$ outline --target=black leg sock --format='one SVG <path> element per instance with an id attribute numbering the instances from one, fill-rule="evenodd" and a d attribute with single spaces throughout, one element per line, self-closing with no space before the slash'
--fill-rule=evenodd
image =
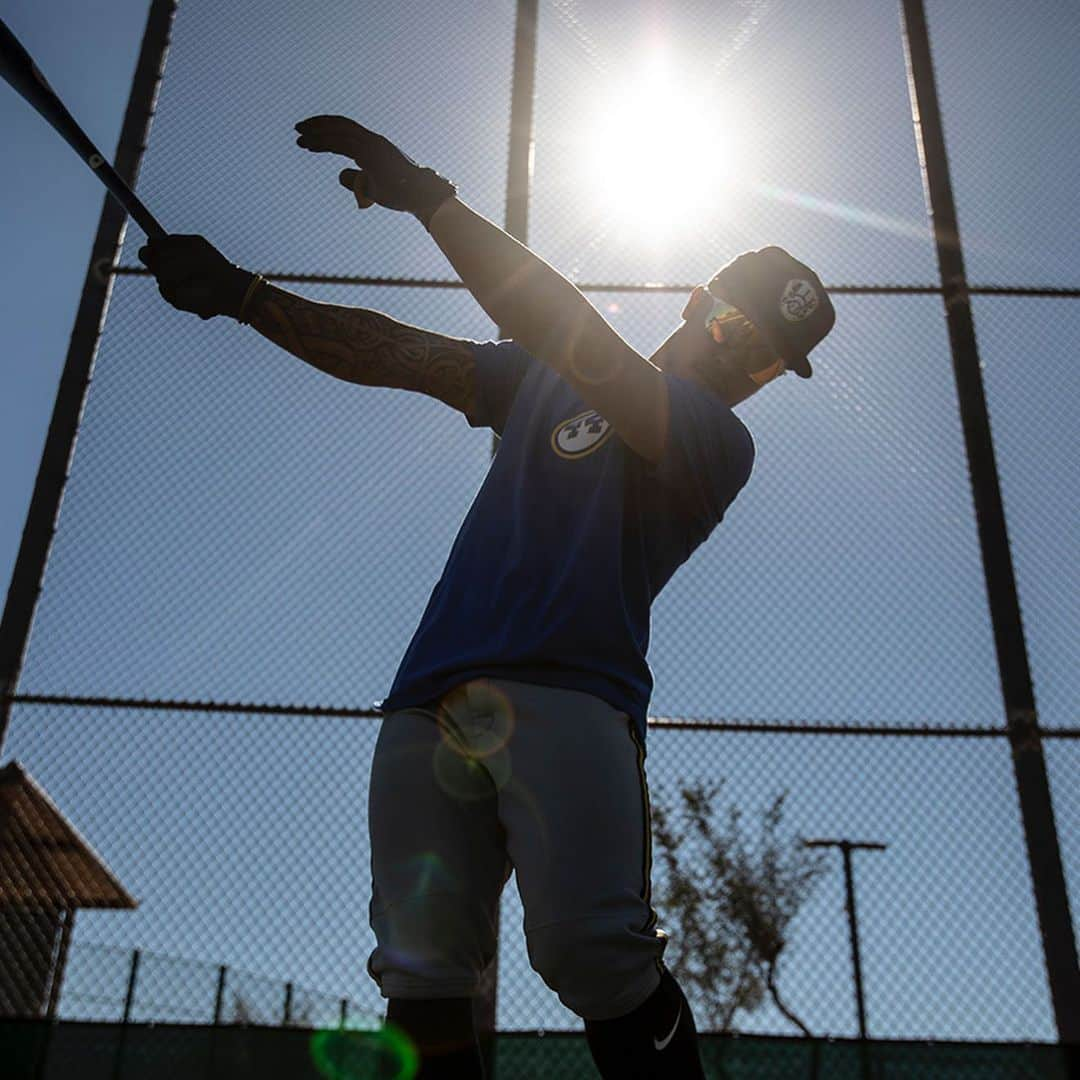
<path id="1" fill-rule="evenodd" d="M 473 1019 L 471 998 L 435 999 L 412 999 L 390 998 L 386 1020 L 406 1035 L 420 1053 L 421 1065 L 413 1080 L 484 1080 L 484 1070 Z"/>
<path id="2" fill-rule="evenodd" d="M 592 1056 L 604 1080 L 706 1080 L 698 1053 L 696 1027 L 687 1001 L 674 977 L 664 967 L 660 985 L 650 998 L 630 1014 L 610 1020 L 585 1022 L 586 1037 Z"/>

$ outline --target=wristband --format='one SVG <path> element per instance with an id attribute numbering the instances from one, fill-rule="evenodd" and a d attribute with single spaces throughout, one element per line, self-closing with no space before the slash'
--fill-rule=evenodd
<path id="1" fill-rule="evenodd" d="M 248 306 L 258 289 L 264 284 L 266 280 L 264 276 L 260 274 L 254 274 L 247 288 L 236 317 L 238 322 L 242 325 L 247 325 L 248 321 L 245 317 Z"/>

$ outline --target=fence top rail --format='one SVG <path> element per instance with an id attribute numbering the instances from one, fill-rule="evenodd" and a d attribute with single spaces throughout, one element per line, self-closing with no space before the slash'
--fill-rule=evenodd
<path id="1" fill-rule="evenodd" d="M 380 710 L 293 704 L 199 701 L 179 699 L 148 699 L 32 694 L 12 694 L 5 698 L 12 705 L 207 713 L 276 716 L 306 716 L 348 719 L 381 719 L 384 715 Z M 1006 726 L 859 724 L 804 723 L 777 721 L 754 721 L 726 718 L 667 717 L 649 715 L 648 726 L 657 729 L 688 730 L 719 730 L 735 732 L 778 733 L 824 735 L 866 735 L 1000 738 L 1009 734 Z M 1080 738 L 1080 726 L 1064 728 L 1038 728 L 1043 737 Z"/>
<path id="2" fill-rule="evenodd" d="M 261 274 L 269 280 L 288 283 L 326 284 L 391 287 L 465 289 L 464 282 L 454 279 L 300 273 L 283 270 L 261 270 Z M 855 295 L 941 295 L 944 287 L 933 284 L 840 284 L 827 284 L 829 293 Z M 988 295 L 1063 298 L 1080 298 L 1080 287 L 1023 286 L 1019 285 L 967 285 L 966 293 L 973 295 Z M 675 283 L 577 282 L 576 287 L 585 292 L 647 293 L 651 294 L 688 293 L 696 287 L 694 283 Z M 117 264 L 102 268 L 102 272 L 120 276 L 147 277 L 151 274 L 144 268 Z"/>

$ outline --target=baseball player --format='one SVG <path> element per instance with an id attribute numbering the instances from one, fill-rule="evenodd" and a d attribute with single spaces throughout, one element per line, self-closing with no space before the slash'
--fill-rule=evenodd
<path id="1" fill-rule="evenodd" d="M 541 258 L 459 200 L 453 183 L 412 160 L 387 139 L 344 117 L 316 116 L 296 124 L 299 147 L 353 160 L 338 178 L 363 208 L 376 204 L 417 217 L 507 340 L 479 343 L 405 325 L 379 312 L 306 300 L 232 264 L 199 235 L 155 240 L 139 252 L 167 302 L 204 317 L 231 315 L 309 364 L 345 381 L 425 392 L 462 412 L 471 426 L 492 428 L 502 438 L 390 688 L 373 759 L 369 803 L 373 888 L 370 917 L 377 943 L 367 969 L 388 1001 L 387 1021 L 405 1033 L 418 1050 L 422 1080 L 484 1076 L 473 1020 L 473 997 L 496 948 L 495 921 L 502 888 L 516 872 L 530 963 L 567 1007 L 583 1018 L 589 1048 L 603 1078 L 703 1078 L 692 1011 L 663 959 L 667 938 L 651 905 L 650 814 L 645 772 L 646 713 L 653 681 L 646 661 L 650 605 L 675 571 L 711 533 L 750 476 L 755 451 L 751 435 L 731 409 L 788 370 L 809 378 L 808 353 L 833 327 L 834 309 L 817 275 L 778 246 L 742 254 L 690 293 L 680 324 L 649 359 L 633 350 L 574 286 Z"/>

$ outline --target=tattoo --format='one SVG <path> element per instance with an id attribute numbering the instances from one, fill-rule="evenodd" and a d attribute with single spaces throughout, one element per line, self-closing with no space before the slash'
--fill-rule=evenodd
<path id="1" fill-rule="evenodd" d="M 365 385 L 391 387 L 422 392 L 468 414 L 475 401 L 475 363 L 470 341 L 446 336 L 401 323 L 380 312 L 314 301 L 268 284 L 261 288 L 252 301 L 248 321 L 260 334 L 316 368 L 338 378 Z"/>

